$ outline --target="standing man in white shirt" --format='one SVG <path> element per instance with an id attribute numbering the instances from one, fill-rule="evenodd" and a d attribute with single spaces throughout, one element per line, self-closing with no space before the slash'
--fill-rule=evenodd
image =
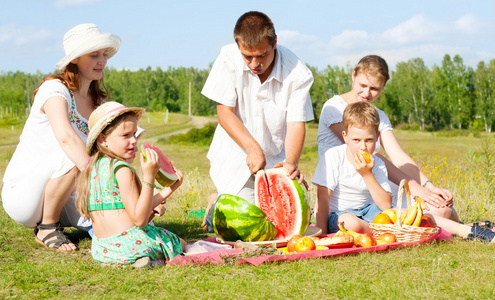
<path id="1" fill-rule="evenodd" d="M 313 81 L 312 72 L 290 50 L 277 44 L 277 38 L 272 21 L 264 13 L 252 11 L 246 13 L 239 18 L 234 29 L 234 36 L 236 43 L 224 46 L 214 64 L 201 94 L 217 102 L 217 112 L 219 123 L 207 156 L 211 164 L 210 175 L 217 189 L 218 194 L 228 194 L 236 195 L 254 203 L 254 174 L 262 168 L 283 167 L 288 170 L 288 175 L 293 179 L 297 177 L 301 183 L 304 178 L 297 167 L 305 139 L 305 122 L 314 119 L 309 91 Z M 218 195 L 214 194 L 210 199 L 203 224 L 211 231 L 211 205 Z"/>

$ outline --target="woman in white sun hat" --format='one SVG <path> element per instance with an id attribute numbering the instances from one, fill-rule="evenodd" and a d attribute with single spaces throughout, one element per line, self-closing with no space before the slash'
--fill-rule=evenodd
<path id="1" fill-rule="evenodd" d="M 34 92 L 32 107 L 16 149 L 5 172 L 3 180 L 2 199 L 4 208 L 11 218 L 23 226 L 34 228 L 35 242 L 48 248 L 66 252 L 77 251 L 77 247 L 63 234 L 63 227 L 72 227 L 85 228 L 77 225 L 80 217 L 74 202 L 75 180 L 79 172 L 85 168 L 89 160 L 85 145 L 88 133 L 88 117 L 109 95 L 103 83 L 103 71 L 109 58 L 116 54 L 121 44 L 121 40 L 116 34 L 102 33 L 96 25 L 87 23 L 75 26 L 65 34 L 63 42 L 65 56 L 55 66 L 61 73 L 47 76 Z"/>

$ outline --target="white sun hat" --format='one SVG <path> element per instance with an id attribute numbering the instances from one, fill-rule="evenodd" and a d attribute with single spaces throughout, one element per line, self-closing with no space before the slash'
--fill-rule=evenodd
<path id="1" fill-rule="evenodd" d="M 67 65 L 73 60 L 83 55 L 102 49 L 108 48 L 107 54 L 107 58 L 110 58 L 117 53 L 121 44 L 121 40 L 119 36 L 109 33 L 102 33 L 96 24 L 89 23 L 85 23 L 76 26 L 71 29 L 64 35 L 63 44 L 66 56 L 57 63 L 55 67 L 60 71 L 64 71 Z"/>
<path id="2" fill-rule="evenodd" d="M 145 110 L 146 109 L 134 107 L 129 108 L 117 102 L 113 101 L 109 101 L 101 105 L 95 110 L 91 113 L 88 124 L 90 131 L 86 143 L 86 148 L 88 155 L 91 155 L 95 141 L 103 130 L 114 120 L 119 116 L 130 111 L 134 112 L 137 116 L 138 120 L 140 119 Z"/>

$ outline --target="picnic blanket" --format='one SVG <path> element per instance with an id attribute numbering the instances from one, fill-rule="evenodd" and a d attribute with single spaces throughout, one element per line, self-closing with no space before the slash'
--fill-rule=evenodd
<path id="1" fill-rule="evenodd" d="M 443 229 L 441 227 L 438 233 L 426 239 L 412 242 L 398 242 L 369 247 L 363 247 L 337 248 L 325 250 L 316 250 L 293 253 L 282 255 L 267 255 L 254 257 L 242 258 L 236 261 L 235 264 L 242 264 L 246 263 L 257 266 L 265 262 L 284 261 L 293 261 L 303 259 L 316 258 L 321 257 L 321 258 L 360 252 L 379 251 L 396 248 L 417 245 L 430 242 L 450 239 L 452 235 Z M 172 260 L 166 264 L 179 266 L 190 264 L 221 264 L 225 263 L 224 258 L 230 256 L 243 253 L 244 249 L 231 249 L 227 250 L 221 250 L 185 256 L 177 256 Z M 214 237 L 203 240 L 209 242 L 217 242 L 215 237 Z M 329 235 L 324 235 L 320 237 L 331 236 Z"/>

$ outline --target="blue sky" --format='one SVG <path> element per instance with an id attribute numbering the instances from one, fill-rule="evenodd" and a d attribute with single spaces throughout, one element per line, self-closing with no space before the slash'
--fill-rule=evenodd
<path id="1" fill-rule="evenodd" d="M 110 32 L 119 35 L 123 41 L 120 51 L 107 63 L 111 68 L 136 70 L 142 68 L 194 67 L 200 69 L 207 68 L 216 58 L 222 45 L 233 42 L 232 31 L 237 18 L 246 11 L 257 10 L 265 12 L 274 22 L 280 44 L 288 47 L 304 62 L 321 70 L 328 65 L 339 66 L 355 65 L 359 58 L 367 54 L 378 54 L 384 57 L 392 68 L 399 62 L 421 56 L 428 66 L 440 65 L 444 54 L 461 55 L 465 64 L 475 67 L 479 61 L 488 61 L 495 58 L 495 1 L 441 0 L 377 1 L 351 0 L 344 1 L 322 0 L 207 1 L 129 0 L 0 0 L 0 72 L 16 71 L 49 73 L 55 70 L 54 66 L 64 55 L 62 41 L 64 33 L 77 24 L 89 22 L 97 24 L 103 32 Z"/>

